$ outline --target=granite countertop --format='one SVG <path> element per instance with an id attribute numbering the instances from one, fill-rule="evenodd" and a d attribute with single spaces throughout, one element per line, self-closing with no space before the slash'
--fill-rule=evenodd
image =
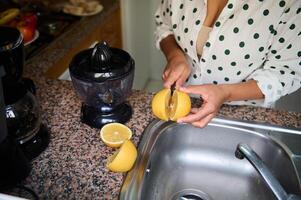
<path id="1" fill-rule="evenodd" d="M 106 0 L 102 0 L 105 9 L 100 14 L 93 16 L 84 18 L 78 22 L 78 24 L 59 38 L 39 54 L 27 62 L 24 72 L 25 76 L 32 78 L 38 87 L 37 92 L 37 97 L 41 106 L 41 113 L 43 122 L 48 128 L 50 132 L 50 143 L 47 149 L 39 156 L 32 161 L 32 170 L 29 176 L 24 182 L 24 185 L 34 190 L 41 199 L 117 199 L 122 183 L 125 174 L 111 172 L 106 169 L 105 165 L 107 157 L 112 154 L 115 150 L 109 147 L 105 146 L 99 137 L 99 129 L 90 128 L 89 126 L 80 122 L 80 112 L 81 102 L 74 92 L 71 82 L 51 79 L 44 76 L 44 74 L 53 63 L 71 48 L 73 43 L 80 40 L 85 37 L 85 31 L 89 31 L 98 22 L 105 19 L 108 14 L 114 10 L 117 6 L 118 1 Z M 260 108 L 245 106 L 228 106 L 224 105 L 221 109 L 218 116 L 235 119 L 246 120 L 274 124 L 289 127 L 294 127 L 301 128 L 301 113 L 275 111 L 271 109 Z M 150 101 L 151 101 L 153 94 L 142 91 L 133 91 L 128 101 L 133 109 L 133 115 L 130 121 L 125 124 L 133 130 L 133 141 L 137 145 L 145 128 L 154 118 L 151 113 Z"/>

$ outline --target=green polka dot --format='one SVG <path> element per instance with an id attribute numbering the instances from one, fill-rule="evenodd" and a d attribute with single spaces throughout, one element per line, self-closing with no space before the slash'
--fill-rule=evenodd
<path id="1" fill-rule="evenodd" d="M 225 81 L 229 81 L 229 78 L 227 77 L 224 78 Z"/>
<path id="2" fill-rule="evenodd" d="M 213 81 L 213 84 L 218 84 L 218 82 L 217 81 Z"/>
<path id="3" fill-rule="evenodd" d="M 228 49 L 227 49 L 223 52 L 227 55 L 231 54 L 230 53 L 230 50 Z"/>
<path id="4" fill-rule="evenodd" d="M 289 66 L 285 65 L 282 67 L 289 68 Z"/>
<path id="5" fill-rule="evenodd" d="M 290 49 L 292 46 L 292 44 L 290 44 L 285 48 Z"/>
<path id="6" fill-rule="evenodd" d="M 177 40 L 180 41 L 181 40 L 180 36 L 177 36 Z"/>
<path id="7" fill-rule="evenodd" d="M 193 45 L 193 41 L 191 39 L 190 44 L 192 47 Z"/>
<path id="8" fill-rule="evenodd" d="M 247 66 L 251 67 L 253 64 L 254 63 L 251 63 Z"/>
<path id="9" fill-rule="evenodd" d="M 281 84 L 284 88 L 285 84 L 284 81 L 283 83 L 282 81 Z"/>
<path id="10" fill-rule="evenodd" d="M 221 71 L 223 70 L 223 67 L 219 66 L 221 67 L 218 67 L 218 70 Z"/>
<path id="11" fill-rule="evenodd" d="M 301 12 L 301 8 L 298 8 L 296 12 L 296 14 L 299 14 Z"/>
<path id="12" fill-rule="evenodd" d="M 233 8 L 233 4 L 231 2 L 228 6 L 229 9 L 232 9 Z"/>
<path id="13" fill-rule="evenodd" d="M 274 27 L 275 26 L 271 25 L 269 27 L 270 32 L 273 34 L 275 30 L 274 31 Z"/>
<path id="14" fill-rule="evenodd" d="M 224 36 L 222 35 L 220 35 L 219 38 L 220 41 L 223 41 L 224 40 Z"/>
<path id="15" fill-rule="evenodd" d="M 254 39 L 258 39 L 259 38 L 259 34 L 257 33 L 256 32 L 253 36 Z"/>
<path id="16" fill-rule="evenodd" d="M 184 14 L 181 19 L 183 22 L 185 18 Z"/>
<path id="17" fill-rule="evenodd" d="M 197 25 L 201 24 L 200 23 L 200 20 L 198 20 L 194 23 Z"/>
<path id="18" fill-rule="evenodd" d="M 284 43 L 285 41 L 285 40 L 282 36 L 281 39 L 280 37 L 278 41 L 281 43 Z"/>
<path id="19" fill-rule="evenodd" d="M 188 32 L 188 28 L 185 28 L 184 31 L 186 34 Z"/>
<path id="20" fill-rule="evenodd" d="M 177 28 L 177 24 L 174 24 L 173 27 L 173 29 L 176 29 Z"/>
<path id="21" fill-rule="evenodd" d="M 170 16 L 174 15 L 173 14 L 172 10 L 170 13 Z"/>
<path id="22" fill-rule="evenodd" d="M 236 62 L 231 62 L 231 66 L 236 66 Z"/>
<path id="23" fill-rule="evenodd" d="M 293 71 L 289 74 L 294 75 L 295 75 L 295 71 Z"/>
<path id="24" fill-rule="evenodd" d="M 275 50 L 271 50 L 272 55 L 273 54 L 276 54 L 278 52 Z"/>
<path id="25" fill-rule="evenodd" d="M 284 7 L 286 3 L 284 2 L 286 1 L 280 1 L 279 4 L 280 7 Z"/>
<path id="26" fill-rule="evenodd" d="M 183 9 L 184 5 L 182 3 L 180 6 L 180 9 Z"/>
<path id="27" fill-rule="evenodd" d="M 301 51 L 300 51 L 297 53 L 298 57 L 301 57 Z"/>
<path id="28" fill-rule="evenodd" d="M 276 67 L 274 66 L 269 67 L 272 69 L 276 69 Z"/>
<path id="29" fill-rule="evenodd" d="M 244 10 L 248 10 L 249 7 L 248 4 L 245 4 L 243 7 Z"/>
<path id="30" fill-rule="evenodd" d="M 285 10 L 285 13 L 288 13 L 290 10 L 290 8 L 289 8 Z"/>
<path id="31" fill-rule="evenodd" d="M 295 24 L 291 24 L 289 28 L 292 30 L 295 28 Z"/>
<path id="32" fill-rule="evenodd" d="M 216 27 L 219 27 L 221 24 L 218 20 L 215 24 Z"/>
<path id="33" fill-rule="evenodd" d="M 211 70 L 208 69 L 207 72 L 209 75 L 211 72 Z"/>
<path id="34" fill-rule="evenodd" d="M 280 71 L 281 75 L 284 75 L 285 73 L 285 71 L 281 70 Z"/>
<path id="35" fill-rule="evenodd" d="M 195 74 L 193 74 L 193 78 L 196 79 L 197 77 L 197 75 Z"/>
<path id="36" fill-rule="evenodd" d="M 267 9 L 266 9 L 263 11 L 263 15 L 266 16 L 269 14 L 269 10 Z"/>
<path id="37" fill-rule="evenodd" d="M 160 18 L 160 16 L 158 15 L 156 15 L 156 18 Z"/>
<path id="38" fill-rule="evenodd" d="M 217 56 L 216 58 L 216 55 L 212 55 L 212 59 L 215 60 L 216 60 Z"/>
<path id="39" fill-rule="evenodd" d="M 206 42 L 205 46 L 206 44 L 206 47 L 210 47 L 211 46 L 210 42 Z"/>
<path id="40" fill-rule="evenodd" d="M 261 52 L 264 50 L 264 47 L 261 47 L 258 49 L 260 53 Z"/>
<path id="41" fill-rule="evenodd" d="M 168 9 L 167 7 L 166 12 L 169 13 L 169 8 Z"/>
<path id="42" fill-rule="evenodd" d="M 249 20 L 248 18 L 248 24 L 251 25 L 252 25 L 254 21 L 251 17 Z"/>
<path id="43" fill-rule="evenodd" d="M 249 53 L 248 55 L 247 53 L 244 57 L 245 59 L 249 59 L 250 57 Z"/>
<path id="44" fill-rule="evenodd" d="M 280 59 L 281 57 L 281 55 L 279 55 L 275 56 L 276 59 Z"/>
<path id="45" fill-rule="evenodd" d="M 229 18 L 229 19 L 233 19 L 234 15 L 233 13 Z"/>
<path id="46" fill-rule="evenodd" d="M 234 33 L 238 33 L 239 32 L 239 28 L 237 27 L 236 26 L 233 30 Z"/>
<path id="47" fill-rule="evenodd" d="M 239 43 L 239 45 L 242 49 L 245 45 L 245 44 L 243 41 Z"/>
<path id="48" fill-rule="evenodd" d="M 206 62 L 204 58 L 201 58 L 202 63 L 203 62 Z"/>
<path id="49" fill-rule="evenodd" d="M 193 11 L 193 13 L 196 13 L 197 12 L 197 8 L 194 8 Z"/>
<path id="50" fill-rule="evenodd" d="M 187 54 L 188 51 L 187 48 L 184 48 L 184 50 Z"/>
<path id="51" fill-rule="evenodd" d="M 241 71 L 239 71 L 238 70 L 237 75 L 240 75 L 241 73 Z"/>

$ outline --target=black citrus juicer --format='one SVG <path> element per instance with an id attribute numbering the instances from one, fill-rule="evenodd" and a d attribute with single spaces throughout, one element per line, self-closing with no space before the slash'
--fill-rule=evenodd
<path id="1" fill-rule="evenodd" d="M 92 127 L 99 128 L 108 123 L 116 122 L 125 123 L 131 118 L 132 110 L 130 106 L 126 101 L 127 98 L 131 93 L 134 76 L 134 61 L 130 55 L 125 51 L 121 49 L 109 47 L 107 43 L 103 42 L 95 45 L 94 48 L 84 50 L 75 55 L 69 66 L 69 70 L 72 82 L 76 92 L 80 99 L 83 101 L 81 109 L 81 121 Z"/>

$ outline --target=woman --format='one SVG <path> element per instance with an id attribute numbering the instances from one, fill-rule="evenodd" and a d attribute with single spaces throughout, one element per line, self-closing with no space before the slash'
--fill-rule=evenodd
<path id="1" fill-rule="evenodd" d="M 181 91 L 202 97 L 203 103 L 200 108 L 193 108 L 190 115 L 178 120 L 178 122 L 189 123 L 203 128 L 215 116 L 223 103 L 239 105 L 254 105 L 266 107 L 271 107 L 281 97 L 297 90 L 301 85 L 301 0 L 281 0 L 277 1 L 269 0 L 171 0 L 162 0 L 156 13 L 156 47 L 162 50 L 167 60 L 167 64 L 163 73 L 164 86 L 169 88 L 174 84 Z"/>

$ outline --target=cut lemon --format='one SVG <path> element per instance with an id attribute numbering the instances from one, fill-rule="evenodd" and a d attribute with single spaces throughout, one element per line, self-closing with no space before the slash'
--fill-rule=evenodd
<path id="1" fill-rule="evenodd" d="M 134 144 L 129 140 L 125 140 L 120 149 L 117 150 L 114 154 L 109 157 L 107 162 L 106 167 L 110 170 L 114 172 L 125 172 L 130 170 L 134 164 L 137 157 L 137 150 Z"/>
<path id="2" fill-rule="evenodd" d="M 185 116 L 190 112 L 191 108 L 191 101 L 189 95 L 183 92 L 176 90 L 174 91 L 172 97 L 171 94 L 171 90 L 169 89 L 163 89 L 156 94 L 155 95 L 152 100 L 152 110 L 154 115 L 160 119 L 165 121 L 170 120 L 175 121 L 180 118 Z"/>
<path id="3" fill-rule="evenodd" d="M 119 147 L 123 144 L 125 140 L 130 139 L 132 136 L 132 131 L 126 126 L 120 123 L 110 123 L 103 126 L 100 131 L 100 137 L 103 142 L 108 146 L 113 147 Z"/>

